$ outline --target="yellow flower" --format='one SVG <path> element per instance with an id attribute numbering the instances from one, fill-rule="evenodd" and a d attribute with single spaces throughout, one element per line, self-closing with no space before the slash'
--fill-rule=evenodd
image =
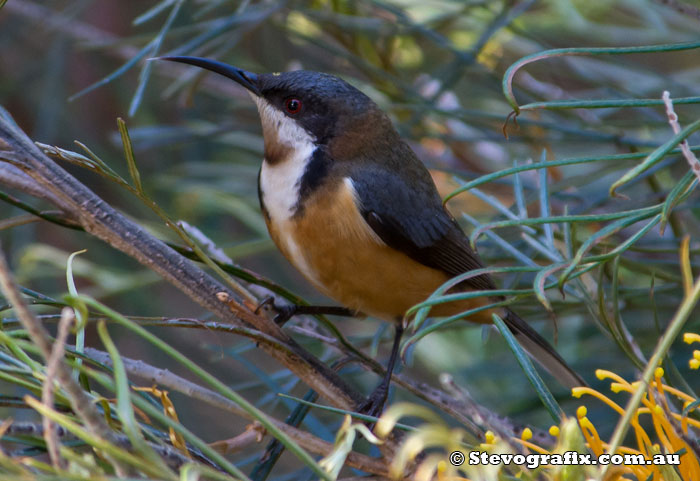
<path id="1" fill-rule="evenodd" d="M 596 427 L 588 417 L 588 408 L 582 405 L 577 409 L 575 419 L 565 417 L 560 426 L 551 426 L 548 433 L 557 441 L 555 447 L 547 449 L 534 443 L 532 430 L 526 427 L 520 436 L 506 441 L 487 430 L 481 442 L 468 443 L 464 430 L 450 428 L 427 408 L 408 404 L 398 404 L 388 409 L 377 424 L 379 436 L 385 437 L 400 418 L 408 415 L 421 417 L 427 422 L 407 436 L 392 465 L 393 479 L 401 479 L 410 471 L 412 461 L 422 459 L 415 468 L 411 479 L 437 481 L 500 480 L 504 472 L 523 480 L 546 479 L 553 481 L 592 479 L 608 481 L 625 481 L 633 479 L 640 481 L 700 481 L 700 463 L 690 442 L 696 436 L 688 431 L 691 427 L 700 429 L 700 422 L 687 416 L 697 402 L 694 396 L 663 383 L 664 370 L 659 366 L 654 372 L 654 376 L 630 422 L 635 442 L 630 446 L 620 446 L 610 453 L 610 444 L 602 439 Z M 530 467 L 524 465 L 484 465 L 480 462 L 470 462 L 486 455 L 512 459 L 514 454 L 544 455 L 541 459 L 553 460 L 566 454 L 592 455 L 592 461 L 603 455 L 607 461 L 618 459 L 602 476 L 602 464 L 581 465 L 554 463 Z M 601 380 L 610 380 L 610 392 L 634 394 L 639 387 L 639 382 L 629 382 L 614 372 L 597 369 L 596 376 Z M 579 387 L 572 390 L 572 397 L 591 396 L 601 401 L 622 418 L 626 410 L 603 393 L 588 387 Z M 683 337 L 686 343 L 700 342 L 700 334 L 688 333 Z M 676 399 L 684 405 L 684 411 L 680 413 L 672 411 Z M 461 463 L 455 463 L 448 453 L 461 454 Z M 693 352 L 693 361 L 700 366 L 700 350 Z M 431 453 L 422 458 L 418 454 L 427 450 Z M 520 449 L 514 448 L 514 443 L 520 445 Z"/>
<path id="2" fill-rule="evenodd" d="M 663 383 L 664 370 L 659 366 L 654 373 L 654 378 L 643 397 L 641 405 L 633 415 L 630 424 L 634 431 L 637 446 L 631 447 L 620 446 L 615 452 L 619 454 L 642 454 L 646 460 L 657 460 L 654 455 L 670 455 L 682 453 L 679 457 L 680 463 L 677 468 L 682 480 L 700 480 L 700 464 L 692 448 L 688 443 L 688 426 L 700 427 L 700 423 L 682 414 L 672 412 L 669 406 L 669 396 L 677 397 L 686 407 L 696 401 L 693 397 L 677 389 Z M 622 473 L 631 473 L 639 480 L 664 481 L 668 478 L 663 475 L 672 467 L 667 464 L 646 464 L 636 465 L 628 464 L 609 471 L 611 476 Z M 601 441 L 593 424 L 586 416 L 586 408 L 582 405 L 577 412 L 579 424 L 589 447 L 596 455 L 603 454 L 609 448 L 608 444 Z M 599 379 L 612 379 L 611 391 L 616 393 L 623 392 L 634 393 L 639 386 L 638 382 L 630 383 L 611 371 L 598 370 L 596 374 Z M 603 394 L 588 387 L 582 387 L 571 390 L 574 397 L 580 397 L 585 394 L 599 399 L 622 416 L 625 410 Z M 653 431 L 648 432 L 639 424 L 639 417 L 648 415 L 651 417 Z M 687 342 L 700 342 L 700 337 L 696 334 L 686 334 L 683 339 Z M 674 461 L 673 458 L 664 457 L 664 459 Z"/>

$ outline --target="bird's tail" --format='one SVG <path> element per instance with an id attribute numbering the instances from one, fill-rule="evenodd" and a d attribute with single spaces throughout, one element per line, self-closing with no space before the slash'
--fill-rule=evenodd
<path id="1" fill-rule="evenodd" d="M 581 386 L 587 386 L 586 382 L 571 368 L 555 350 L 553 346 L 522 319 L 510 309 L 506 309 L 505 323 L 516 339 L 519 343 L 528 353 L 535 360 L 546 370 L 551 374 L 563 385 L 569 388 Z"/>

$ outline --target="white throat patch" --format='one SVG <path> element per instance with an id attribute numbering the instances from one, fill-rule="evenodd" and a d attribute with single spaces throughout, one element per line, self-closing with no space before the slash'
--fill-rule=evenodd
<path id="1" fill-rule="evenodd" d="M 260 174 L 260 194 L 272 224 L 279 233 L 279 241 L 285 245 L 279 247 L 287 253 L 290 261 L 312 282 L 318 285 L 315 274 L 308 264 L 301 249 L 294 236 L 290 221 L 298 204 L 300 185 L 307 166 L 316 147 L 312 136 L 295 122 L 262 98 L 252 95 L 260 114 L 265 142 L 272 142 L 289 147 L 287 157 L 271 163 L 264 158 Z"/>
<path id="2" fill-rule="evenodd" d="M 289 147 L 289 155 L 284 159 L 279 159 L 273 164 L 264 159 L 261 170 L 260 179 L 261 194 L 266 208 L 274 224 L 290 219 L 298 202 L 300 182 L 313 153 L 316 148 L 313 137 L 293 120 L 271 105 L 265 99 L 253 95 L 260 115 L 265 141 Z"/>

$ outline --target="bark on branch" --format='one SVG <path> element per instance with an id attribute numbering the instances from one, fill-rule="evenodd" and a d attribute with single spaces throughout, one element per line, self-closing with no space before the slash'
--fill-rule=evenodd
<path id="1" fill-rule="evenodd" d="M 224 321 L 238 326 L 253 327 L 265 335 L 279 340 L 287 348 L 281 349 L 273 343 L 259 345 L 262 349 L 285 366 L 334 406 L 346 409 L 354 409 L 363 399 L 362 395 L 352 388 L 334 372 L 300 346 L 286 333 L 267 318 L 256 314 L 242 306 L 233 313 L 229 303 L 221 299 L 237 299 L 232 291 L 194 264 L 121 214 L 45 155 L 9 117 L 0 113 L 0 159 L 14 168 L 0 168 L 0 183 L 13 187 L 31 186 L 23 190 L 30 194 L 42 193 L 40 197 L 51 202 L 90 233 L 154 271 L 183 292 L 195 302 Z"/>

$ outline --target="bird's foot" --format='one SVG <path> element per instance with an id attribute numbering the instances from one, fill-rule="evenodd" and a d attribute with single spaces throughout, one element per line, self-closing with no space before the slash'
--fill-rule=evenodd
<path id="1" fill-rule="evenodd" d="M 388 396 L 388 387 L 381 385 L 379 385 L 358 408 L 357 413 L 377 418 L 381 416 Z"/>
<path id="2" fill-rule="evenodd" d="M 299 306 L 292 304 L 281 306 L 276 305 L 274 296 L 268 296 L 262 300 L 255 310 L 255 314 L 259 314 L 262 309 L 268 306 L 276 313 L 272 320 L 278 325 L 282 326 L 297 313 L 297 309 Z"/>

